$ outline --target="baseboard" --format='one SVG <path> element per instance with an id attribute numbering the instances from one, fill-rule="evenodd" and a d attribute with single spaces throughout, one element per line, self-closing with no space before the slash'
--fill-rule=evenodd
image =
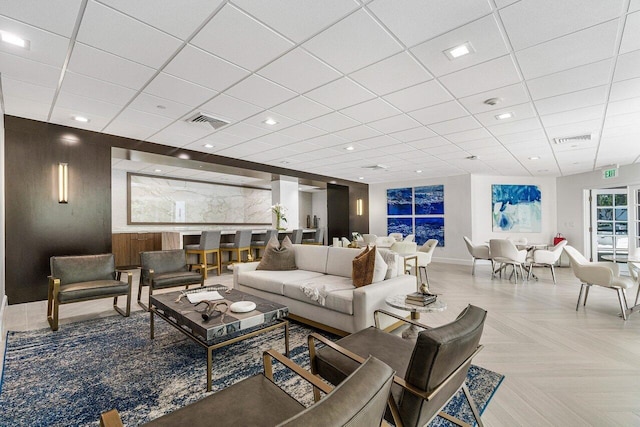
<path id="1" fill-rule="evenodd" d="M 6 295 L 3 295 L 0 307 L 0 342 L 3 342 L 5 338 L 6 334 L 4 317 L 6 312 L 6 308 L 8 304 L 8 299 Z"/>

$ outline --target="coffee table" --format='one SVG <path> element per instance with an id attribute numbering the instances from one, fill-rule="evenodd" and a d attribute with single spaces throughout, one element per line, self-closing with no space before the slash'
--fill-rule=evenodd
<path id="1" fill-rule="evenodd" d="M 416 321 L 420 319 L 420 313 L 436 312 L 443 311 L 447 308 L 447 304 L 440 299 L 437 299 L 432 303 L 425 306 L 420 306 L 406 303 L 405 301 L 406 295 L 395 295 L 387 297 L 385 301 L 389 306 L 402 310 L 410 311 L 412 320 Z M 402 337 L 406 339 L 416 339 L 419 333 L 418 327 L 412 324 L 409 328 L 402 333 Z"/>
<path id="2" fill-rule="evenodd" d="M 196 343 L 207 350 L 207 391 L 211 391 L 212 385 L 212 373 L 213 351 L 217 349 L 284 326 L 285 355 L 289 356 L 289 321 L 285 319 L 288 314 L 288 307 L 245 293 L 218 285 L 186 291 L 203 290 L 211 291 L 216 290 L 225 298 L 216 302 L 224 301 L 230 306 L 233 302 L 244 301 L 250 301 L 255 303 L 256 307 L 253 311 L 242 313 L 236 313 L 229 310 L 224 314 L 223 320 L 219 313 L 208 320 L 203 320 L 201 310 L 205 304 L 201 304 L 196 312 L 195 304 L 190 303 L 186 296 L 177 301 L 177 298 L 185 291 L 178 291 L 160 294 L 154 294 L 150 296 L 150 338 L 154 339 L 154 316 L 157 315 Z"/>

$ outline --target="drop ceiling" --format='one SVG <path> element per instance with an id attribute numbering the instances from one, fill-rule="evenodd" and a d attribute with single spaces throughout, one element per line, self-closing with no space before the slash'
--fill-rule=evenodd
<path id="1" fill-rule="evenodd" d="M 3 1 L 0 10 L 0 29 L 29 40 L 29 50 L 0 42 L 1 104 L 6 114 L 359 182 L 374 183 L 469 173 L 518 176 L 564 176 L 597 169 L 605 165 L 637 163 L 640 150 L 640 0 L 464 0 L 284 1 L 52 0 Z M 200 112 L 230 123 L 216 130 L 205 123 L 186 122 Z M 450 61 L 444 51 L 468 42 L 473 52 Z M 556 145 L 554 139 L 591 134 L 591 140 Z M 85 124 L 73 120 L 74 115 L 89 118 Z M 510 118 L 497 120 L 502 113 L 512 113 Z M 497 97 L 497 104 L 483 102 Z"/>

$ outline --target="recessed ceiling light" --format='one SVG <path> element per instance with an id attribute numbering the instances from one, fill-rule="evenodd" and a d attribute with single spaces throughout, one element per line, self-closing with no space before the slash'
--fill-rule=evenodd
<path id="1" fill-rule="evenodd" d="M 353 151 L 355 148 L 352 146 L 348 146 L 344 148 L 345 150 L 349 151 Z"/>
<path id="2" fill-rule="evenodd" d="M 422 173 L 422 170 L 416 170 L 415 172 L 419 174 L 420 173 Z"/>
<path id="3" fill-rule="evenodd" d="M 154 172 L 162 172 L 162 170 L 160 169 L 154 169 Z"/>
<path id="4" fill-rule="evenodd" d="M 506 113 L 502 113 L 495 116 L 497 120 L 501 120 L 508 119 L 513 117 L 513 113 L 509 112 L 504 112 Z"/>
<path id="5" fill-rule="evenodd" d="M 272 118 L 268 118 L 262 123 L 264 123 L 271 126 L 274 125 L 278 124 L 278 122 Z"/>
<path id="6" fill-rule="evenodd" d="M 185 153 L 182 153 L 177 156 L 177 157 L 181 159 L 190 159 L 190 156 L 189 155 Z"/>
<path id="7" fill-rule="evenodd" d="M 291 162 L 284 160 L 279 163 L 283 164 L 288 164 Z"/>
<path id="8" fill-rule="evenodd" d="M 328 182 L 331 184 L 335 184 L 338 182 L 334 180 L 332 180 Z"/>
<path id="9" fill-rule="evenodd" d="M 86 123 L 90 121 L 88 118 L 81 116 L 72 116 L 72 119 L 76 121 Z"/>
<path id="10" fill-rule="evenodd" d="M 215 147 L 211 144 L 208 143 L 203 145 L 205 148 L 211 148 Z"/>
<path id="11" fill-rule="evenodd" d="M 357 178 L 360 180 L 364 180 L 364 177 L 360 176 L 362 177 Z"/>
<path id="12" fill-rule="evenodd" d="M 462 44 L 451 48 L 444 51 L 443 53 L 451 60 L 467 55 L 474 52 L 473 48 L 469 42 L 466 42 Z"/>
<path id="13" fill-rule="evenodd" d="M 26 49 L 30 49 L 30 42 L 12 33 L 7 32 L 3 31 L 0 31 L 0 38 L 3 42 Z"/>
<path id="14" fill-rule="evenodd" d="M 528 158 L 530 159 L 528 160 L 537 160 L 541 159 L 537 156 L 533 156 Z"/>

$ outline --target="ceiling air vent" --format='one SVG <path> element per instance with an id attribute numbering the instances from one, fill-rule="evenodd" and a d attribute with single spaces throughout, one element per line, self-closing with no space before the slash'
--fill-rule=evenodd
<path id="1" fill-rule="evenodd" d="M 363 168 L 373 170 L 384 170 L 388 169 L 388 166 L 380 164 L 375 164 L 377 165 L 365 166 L 361 167 Z"/>
<path id="2" fill-rule="evenodd" d="M 200 112 L 196 114 L 185 121 L 191 123 L 204 124 L 208 124 L 214 129 L 218 129 L 230 123 L 220 119 Z"/>
<path id="3" fill-rule="evenodd" d="M 555 138 L 554 139 L 555 144 L 577 143 L 588 141 L 592 140 L 592 135 L 590 134 L 586 134 L 584 135 L 580 135 L 567 137 Z"/>

